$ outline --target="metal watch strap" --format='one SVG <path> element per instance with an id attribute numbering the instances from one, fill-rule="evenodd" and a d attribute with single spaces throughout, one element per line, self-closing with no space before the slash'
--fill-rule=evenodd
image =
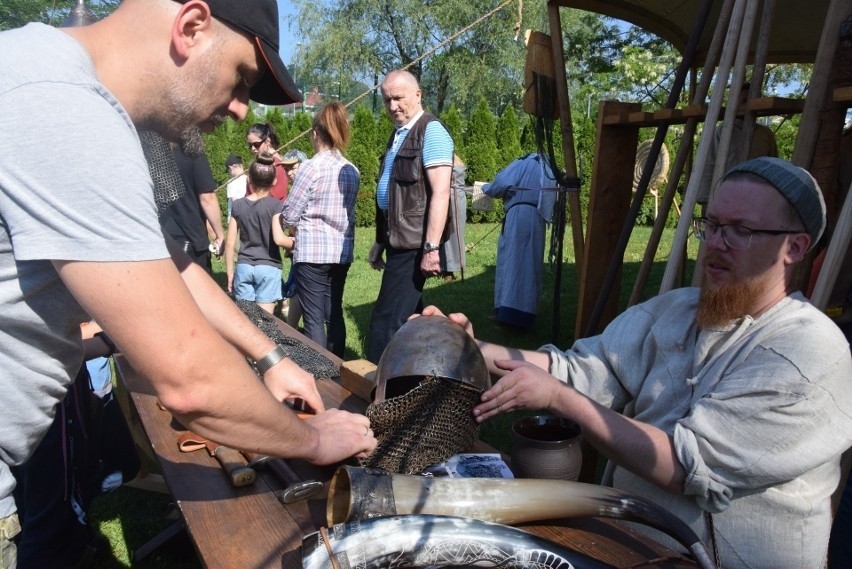
<path id="1" fill-rule="evenodd" d="M 288 352 L 283 346 L 279 344 L 275 348 L 262 358 L 256 361 L 254 365 L 257 372 L 261 377 L 270 369 L 275 365 L 288 356 Z"/>
<path id="2" fill-rule="evenodd" d="M 425 242 L 423 248 L 424 252 L 429 252 L 436 251 L 440 249 L 440 245 L 427 242 Z"/>

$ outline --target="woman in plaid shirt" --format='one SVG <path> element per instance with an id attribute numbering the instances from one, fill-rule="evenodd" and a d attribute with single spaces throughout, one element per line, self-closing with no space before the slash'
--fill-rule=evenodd
<path id="1" fill-rule="evenodd" d="M 281 228 L 294 227 L 297 235 L 293 256 L 300 302 L 302 306 L 305 335 L 338 356 L 343 356 L 346 335 L 342 304 L 346 276 L 353 260 L 355 215 L 354 210 L 359 184 L 359 173 L 356 167 L 342 156 L 342 152 L 348 146 L 350 130 L 345 108 L 340 103 L 331 103 L 314 116 L 311 134 L 315 155 L 301 165 L 281 211 Z"/>

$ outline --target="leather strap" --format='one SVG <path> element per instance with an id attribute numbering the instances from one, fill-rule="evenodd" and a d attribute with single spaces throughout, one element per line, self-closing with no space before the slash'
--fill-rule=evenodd
<path id="1" fill-rule="evenodd" d="M 327 529 L 324 527 L 320 527 L 320 534 L 327 551 L 333 569 L 340 569 L 340 565 L 335 556 L 329 539 Z"/>
<path id="2" fill-rule="evenodd" d="M 187 431 L 178 438 L 178 447 L 181 452 L 191 452 L 203 449 L 207 450 L 211 456 L 215 456 L 216 450 L 222 446 L 199 435 L 190 431 Z"/>

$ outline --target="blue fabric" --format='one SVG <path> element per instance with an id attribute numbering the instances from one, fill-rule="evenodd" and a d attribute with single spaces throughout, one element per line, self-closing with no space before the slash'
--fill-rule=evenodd
<path id="1" fill-rule="evenodd" d="M 384 167 L 377 185 L 377 202 L 380 209 L 387 211 L 389 207 L 388 188 L 393 167 L 394 160 L 398 151 L 405 139 L 409 129 L 404 127 L 396 130 L 394 141 L 387 153 L 384 163 Z"/>
<path id="2" fill-rule="evenodd" d="M 251 265 L 237 262 L 235 270 L 234 285 L 235 299 L 253 301 L 259 303 L 272 303 L 282 299 L 281 269 L 267 265 Z"/>
<path id="3" fill-rule="evenodd" d="M 424 135 L 424 145 L 422 159 L 424 168 L 428 168 L 436 166 L 453 166 L 454 141 L 444 126 L 438 121 L 432 121 L 426 127 Z"/>
<path id="4" fill-rule="evenodd" d="M 503 199 L 506 212 L 502 231 L 498 240 L 497 265 L 495 279 L 495 318 L 500 322 L 524 328 L 532 327 L 537 315 L 543 287 L 543 265 L 547 216 L 541 210 L 551 211 L 555 192 L 540 192 L 540 188 L 556 186 L 552 171 L 540 155 L 533 153 L 514 161 L 497 174 L 493 182 L 483 186 L 483 192 L 492 197 Z"/>
<path id="5" fill-rule="evenodd" d="M 282 281 L 282 298 L 287 299 L 292 298 L 298 292 L 298 288 L 296 278 L 296 273 L 294 264 L 291 260 L 291 266 L 286 280 Z"/>
<path id="6" fill-rule="evenodd" d="M 90 385 L 92 390 L 98 397 L 102 397 L 111 391 L 112 387 L 111 380 L 111 370 L 108 357 L 96 357 L 85 362 L 90 378 Z"/>

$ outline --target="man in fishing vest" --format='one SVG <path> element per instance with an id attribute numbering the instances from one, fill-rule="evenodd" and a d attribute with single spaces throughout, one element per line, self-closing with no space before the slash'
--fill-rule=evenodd
<path id="1" fill-rule="evenodd" d="M 371 361 L 377 363 L 390 339 L 411 314 L 422 310 L 422 290 L 427 277 L 439 275 L 441 271 L 439 249 L 446 236 L 450 221 L 449 202 L 454 148 L 453 141 L 446 129 L 433 115 L 424 112 L 421 102 L 421 92 L 416 78 L 405 70 L 395 70 L 386 75 L 381 87 L 384 104 L 397 127 L 389 141 L 382 163 L 376 196 L 376 241 L 369 252 L 369 262 L 375 270 L 384 270 L 381 287 L 372 316 L 367 357 Z"/>

